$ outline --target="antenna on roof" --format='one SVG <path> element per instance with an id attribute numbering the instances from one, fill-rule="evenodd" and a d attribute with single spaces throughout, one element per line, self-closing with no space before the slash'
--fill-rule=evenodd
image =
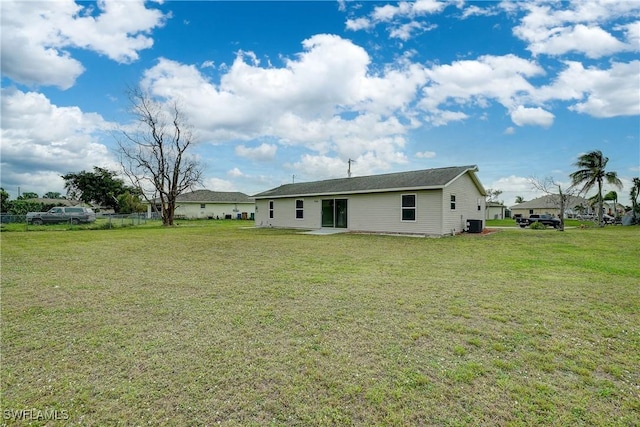
<path id="1" fill-rule="evenodd" d="M 354 161 L 356 160 L 353 160 L 349 158 L 348 161 L 348 176 L 350 179 L 351 175 L 351 164 L 356 162 Z"/>

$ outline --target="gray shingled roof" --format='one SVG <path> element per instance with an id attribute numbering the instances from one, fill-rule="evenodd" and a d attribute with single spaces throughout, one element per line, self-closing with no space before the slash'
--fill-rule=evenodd
<path id="1" fill-rule="evenodd" d="M 220 192 L 202 189 L 204 190 L 196 190 L 192 192 L 181 194 L 177 196 L 177 202 L 209 203 L 254 203 L 254 200 L 244 193 L 238 192 Z"/>
<path id="2" fill-rule="evenodd" d="M 459 176 L 468 171 L 473 172 L 472 177 L 483 193 L 484 191 L 475 174 L 477 165 L 450 167 L 404 172 L 357 177 L 334 179 L 304 183 L 286 184 L 252 196 L 257 199 L 262 198 L 268 198 L 337 194 L 360 193 L 415 189 L 442 188 Z"/>
<path id="3" fill-rule="evenodd" d="M 560 206 L 560 200 L 558 195 L 546 195 L 535 199 L 511 206 L 510 209 L 558 209 Z M 569 196 L 566 205 L 567 209 L 571 209 L 578 205 L 590 206 L 588 200 L 581 197 L 573 196 Z"/>

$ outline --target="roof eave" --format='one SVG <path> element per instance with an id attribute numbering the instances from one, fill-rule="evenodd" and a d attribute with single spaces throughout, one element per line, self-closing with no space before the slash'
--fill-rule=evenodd
<path id="1" fill-rule="evenodd" d="M 439 185 L 437 186 L 424 186 L 410 187 L 388 188 L 365 190 L 343 191 L 334 192 L 304 193 L 298 193 L 275 195 L 255 195 L 253 199 L 274 199 L 281 198 L 304 197 L 311 197 L 334 196 L 357 194 L 383 193 L 388 192 L 418 191 L 425 190 L 434 190 L 443 189 L 445 185 Z"/>
<path id="2" fill-rule="evenodd" d="M 474 165 L 469 167 L 463 171 L 458 175 L 449 181 L 445 186 L 447 186 L 452 183 L 465 174 L 471 172 L 469 175 L 483 197 L 484 196 L 488 196 L 486 190 L 480 182 L 476 174 L 479 170 L 478 165 Z"/>

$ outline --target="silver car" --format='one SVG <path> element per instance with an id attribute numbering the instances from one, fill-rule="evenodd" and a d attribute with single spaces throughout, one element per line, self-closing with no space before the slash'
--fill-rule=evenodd
<path id="1" fill-rule="evenodd" d="M 46 212 L 31 212 L 27 213 L 26 218 L 27 223 L 35 225 L 58 223 L 63 223 L 67 222 L 72 224 L 87 223 L 93 222 L 96 220 L 96 216 L 94 212 L 91 208 L 81 207 L 55 207 Z"/>

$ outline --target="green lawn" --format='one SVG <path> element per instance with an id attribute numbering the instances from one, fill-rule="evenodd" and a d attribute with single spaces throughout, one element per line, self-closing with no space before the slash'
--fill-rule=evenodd
<path id="1" fill-rule="evenodd" d="M 319 426 L 348 425 L 637 426 L 640 410 L 640 227 L 575 228 L 566 231 L 506 229 L 489 235 L 467 235 L 437 239 L 346 234 L 323 236 L 301 235 L 289 230 L 247 228 L 248 221 L 193 221 L 168 229 L 151 225 L 111 230 L 0 232 L 2 271 L 2 348 L 1 381 L 3 421 L 11 425 L 29 425 L 24 421 L 15 421 L 17 410 L 32 409 L 32 425 Z M 45 410 L 58 415 L 59 421 L 47 422 Z"/>

